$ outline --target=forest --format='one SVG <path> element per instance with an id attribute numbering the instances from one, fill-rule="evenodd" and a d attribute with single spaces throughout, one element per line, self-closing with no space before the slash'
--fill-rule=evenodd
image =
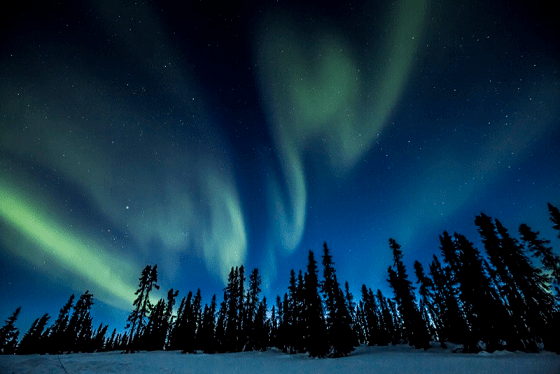
<path id="1" fill-rule="evenodd" d="M 21 309 L 15 310 L 0 330 L 0 354 L 56 354 L 86 352 L 121 351 L 125 353 L 160 350 L 178 350 L 184 353 L 216 353 L 261 350 L 276 347 L 286 353 L 306 353 L 312 357 L 345 357 L 359 345 L 380 346 L 408 344 L 419 349 L 429 349 L 431 341 L 444 345 L 452 343 L 460 347 L 458 351 L 471 353 L 502 350 L 530 352 L 549 351 L 560 353 L 560 259 L 548 241 L 524 223 L 518 227 L 519 238 L 512 236 L 499 220 L 481 213 L 474 220 L 483 246 L 482 252 L 462 234 L 443 232 L 440 236 L 440 256 L 435 255 L 426 268 L 418 261 L 414 262 L 414 281 L 409 276 L 400 245 L 393 239 L 389 239 L 389 249 L 392 253 L 393 263 L 387 270 L 387 281 L 394 294 L 389 296 L 362 285 L 359 299 L 352 295 L 348 282 L 342 283 L 337 278 L 334 260 L 325 242 L 320 259 L 321 270 L 314 252 L 309 251 L 305 272 L 290 270 L 288 290 L 271 302 L 261 295 L 261 277 L 257 268 L 248 273 L 243 266 L 232 268 L 220 304 L 214 294 L 209 304 L 202 305 L 201 291 L 190 292 L 177 304 L 178 290 L 169 289 L 166 298 L 152 304 L 150 295 L 154 289 L 159 289 L 157 265 L 148 265 L 143 269 L 124 333 L 109 332 L 109 326 L 101 324 L 95 329 L 90 312 L 95 298 L 88 290 L 77 299 L 72 295 L 51 325 L 48 313 L 37 318 L 22 338 L 15 324 Z M 548 203 L 549 218 L 560 239 L 560 210 Z"/>

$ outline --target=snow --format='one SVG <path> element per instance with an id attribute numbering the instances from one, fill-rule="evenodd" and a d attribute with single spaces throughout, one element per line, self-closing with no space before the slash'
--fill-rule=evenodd
<path id="1" fill-rule="evenodd" d="M 60 355 L 0 356 L 0 373 L 81 373 L 195 373 L 200 374 L 219 373 L 350 373 L 354 374 L 369 373 L 381 374 L 390 373 L 406 373 L 410 374 L 427 373 L 451 373 L 455 374 L 468 373 L 504 373 L 509 374 L 552 373 L 560 373 L 560 355 L 547 352 L 535 354 L 516 352 L 503 352 L 476 354 L 452 353 L 451 349 L 444 350 L 435 347 L 427 351 L 419 350 L 406 346 L 394 347 L 358 347 L 349 357 L 334 359 L 313 359 L 304 354 L 288 355 L 274 349 L 264 352 L 249 352 L 218 354 L 182 354 L 177 351 L 140 352 L 132 354 L 122 354 L 118 352 Z"/>

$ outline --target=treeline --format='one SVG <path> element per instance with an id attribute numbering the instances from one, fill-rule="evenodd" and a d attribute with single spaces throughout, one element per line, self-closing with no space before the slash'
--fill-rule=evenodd
<path id="1" fill-rule="evenodd" d="M 348 355 L 358 344 L 377 345 L 409 344 L 419 348 L 429 348 L 431 342 L 459 344 L 464 352 L 511 350 L 535 352 L 543 349 L 560 353 L 560 257 L 554 253 L 548 241 L 523 223 L 518 230 L 520 239 L 515 239 L 497 219 L 481 214 L 474 219 L 484 247 L 484 254 L 461 234 L 444 232 L 440 237 L 440 257 L 434 255 L 426 271 L 419 261 L 414 262 L 415 286 L 409 278 L 400 245 L 394 239 L 388 239 L 394 262 L 388 269 L 388 281 L 394 297 L 388 297 L 363 285 L 360 299 L 356 303 L 347 282 L 342 286 L 338 279 L 330 251 L 325 242 L 321 258 L 322 277 L 314 252 L 309 250 L 306 272 L 290 270 L 288 292 L 278 296 L 270 309 L 266 298 L 261 296 L 261 276 L 256 268 L 247 277 L 244 266 L 232 268 L 219 306 L 215 295 L 203 307 L 201 292 L 189 292 L 175 308 L 179 291 L 169 290 L 166 298 L 152 305 L 150 295 L 154 289 L 158 289 L 157 266 L 146 266 L 142 272 L 125 334 L 118 334 L 115 329 L 108 336 L 106 324 L 94 329 L 90 312 L 94 297 L 87 290 L 74 304 L 74 294 L 63 307 L 54 323 L 47 327 L 50 317 L 46 314 L 36 320 L 21 340 L 14 324 L 20 312 L 19 307 L 0 330 L 0 353 L 7 354 L 94 352 L 116 350 L 131 352 L 142 350 L 179 350 L 185 353 L 203 352 L 208 353 L 259 350 L 276 347 L 287 353 L 307 353 L 313 357 L 339 357 Z M 560 238 L 560 211 L 548 203 L 550 218 Z"/>

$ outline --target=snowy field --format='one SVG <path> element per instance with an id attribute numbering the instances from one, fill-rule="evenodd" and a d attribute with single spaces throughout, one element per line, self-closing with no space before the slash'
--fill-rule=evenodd
<path id="1" fill-rule="evenodd" d="M 532 354 L 507 352 L 471 354 L 452 353 L 448 350 L 434 348 L 428 351 L 416 350 L 407 346 L 395 347 L 359 347 L 349 357 L 336 359 L 309 359 L 306 354 L 288 355 L 273 349 L 266 352 L 250 352 L 219 354 L 191 354 L 184 355 L 177 352 L 143 352 L 132 354 L 123 354 L 116 352 L 51 356 L 47 355 L 13 356 L 0 356 L 0 373 L 155 373 L 159 374 L 174 373 L 195 373 L 199 374 L 212 373 L 350 373 L 354 374 L 367 373 L 381 374 L 390 373 L 450 373 L 454 374 L 467 373 L 503 373 L 510 374 L 549 373 L 560 373 L 560 355 L 549 353 Z"/>

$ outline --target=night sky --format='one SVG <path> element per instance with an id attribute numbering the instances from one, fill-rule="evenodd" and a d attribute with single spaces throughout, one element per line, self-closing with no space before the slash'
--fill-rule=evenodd
<path id="1" fill-rule="evenodd" d="M 439 248 L 438 236 L 445 230 L 462 233 L 481 248 L 473 217 L 482 212 L 500 220 L 516 237 L 519 224 L 526 223 L 560 248 L 549 221 L 546 202 L 560 207 L 560 34 L 553 2 L 403 0 L 370 2 L 244 1 L 103 1 L 15 2 L 0 18 L 0 322 L 22 305 L 19 326 L 25 331 L 34 319 L 49 312 L 52 323 L 70 294 L 94 293 L 93 321 L 122 329 L 129 314 L 142 267 L 158 263 L 160 290 L 154 297 L 163 296 L 169 288 L 180 289 L 179 298 L 200 287 L 206 303 L 215 292 L 220 300 L 230 266 L 258 267 L 263 277 L 263 290 L 271 305 L 277 294 L 286 292 L 290 269 L 304 269 L 309 248 L 319 256 L 325 241 L 331 249 L 340 282 L 348 281 L 357 299 L 362 282 L 389 295 L 387 268 L 392 262 L 387 240 L 392 237 L 401 245 L 413 281 L 412 262 L 417 259 L 426 266 Z"/>

